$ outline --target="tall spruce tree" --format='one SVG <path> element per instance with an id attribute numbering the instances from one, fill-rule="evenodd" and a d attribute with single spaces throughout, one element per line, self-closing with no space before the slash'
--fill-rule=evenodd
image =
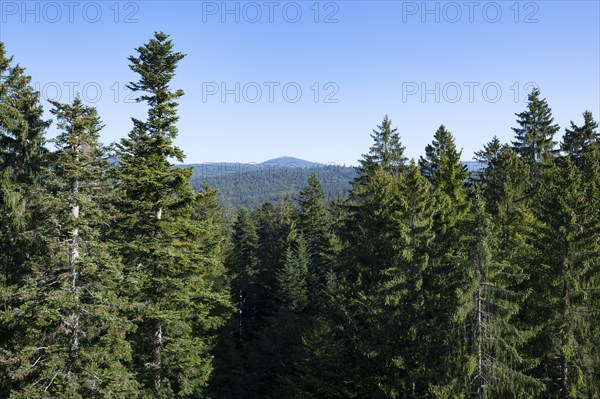
<path id="1" fill-rule="evenodd" d="M 175 167 L 169 160 L 183 161 L 183 152 L 172 144 L 177 135 L 177 101 L 183 94 L 182 90 L 171 90 L 169 84 L 174 76 L 177 65 L 184 55 L 173 50 L 173 44 L 168 35 L 158 31 L 149 42 L 136 49 L 138 55 L 129 57 L 130 68 L 141 77 L 127 86 L 138 95 L 137 101 L 149 104 L 148 116 L 145 121 L 133 118 L 134 127 L 127 138 L 120 141 L 117 154 L 119 162 L 116 172 L 119 194 L 116 204 L 121 214 L 119 232 L 121 251 L 128 275 L 125 291 L 136 306 L 137 332 L 129 338 L 134 342 L 136 371 L 148 397 L 192 397 L 201 395 L 212 370 L 212 350 L 216 329 L 225 321 L 224 306 L 228 302 L 227 295 L 219 286 L 223 271 L 219 256 L 202 244 L 215 232 L 207 225 L 197 220 L 194 210 L 196 199 L 189 182 L 193 170 Z"/>
<path id="2" fill-rule="evenodd" d="M 33 200 L 36 187 L 40 180 L 47 151 L 44 146 L 44 134 L 51 121 L 43 119 L 43 109 L 40 103 L 40 94 L 31 87 L 31 78 L 20 65 L 13 65 L 13 58 L 7 56 L 4 43 L 0 41 L 0 299 L 3 304 L 3 310 L 0 314 L 0 351 L 9 350 L 10 342 L 19 335 L 19 327 L 12 316 L 12 310 L 21 304 L 15 303 L 16 291 L 22 283 L 26 273 L 25 261 L 28 253 L 39 249 L 31 235 L 26 233 L 33 230 L 40 218 L 35 217 Z M 11 390 L 10 379 L 0 377 L 0 398 L 7 397 Z M 6 365 L 3 361 L 0 365 L 0 374 L 7 376 Z"/>
<path id="3" fill-rule="evenodd" d="M 580 171 L 571 156 L 556 160 L 556 165 L 547 177 L 548 193 L 539 210 L 543 226 L 539 233 L 539 240 L 541 268 L 537 272 L 543 276 L 544 286 L 534 293 L 539 309 L 544 315 L 537 320 L 541 329 L 536 341 L 540 361 L 537 371 L 546 377 L 548 384 L 547 395 L 563 398 L 588 398 L 593 387 L 593 383 L 586 368 L 586 347 L 589 347 L 588 324 L 591 320 L 587 315 L 598 310 L 589 307 L 591 295 L 598 289 L 589 283 L 598 281 L 600 242 L 599 238 L 600 224 L 596 213 L 590 210 L 597 209 L 597 198 L 592 197 Z"/>
<path id="4" fill-rule="evenodd" d="M 551 110 L 546 100 L 540 98 L 540 91 L 536 87 L 528 96 L 528 102 L 526 111 L 516 114 L 519 127 L 511 129 L 515 132 L 515 139 L 512 143 L 518 154 L 531 164 L 546 162 L 548 158 L 556 155 L 555 142 L 553 141 L 555 133 L 559 131 L 559 126 L 554 121 Z"/>
<path id="5" fill-rule="evenodd" d="M 470 291 L 465 293 L 472 296 L 472 307 L 467 325 L 471 332 L 469 341 L 471 346 L 470 354 L 475 366 L 470 377 L 471 385 L 467 392 L 467 397 L 487 398 L 504 397 L 531 397 L 539 395 L 543 387 L 540 381 L 526 374 L 531 365 L 520 353 L 528 334 L 520 329 L 516 319 L 525 294 L 516 290 L 525 277 L 522 267 L 512 264 L 509 259 L 503 258 L 499 249 L 498 235 L 486 208 L 480 186 L 476 184 L 472 197 L 472 213 L 462 235 L 468 248 L 465 253 L 465 261 L 471 265 L 476 276 Z"/>
<path id="6" fill-rule="evenodd" d="M 31 220 L 30 209 L 27 204 L 28 192 L 39 182 L 47 151 L 44 146 L 44 134 L 51 122 L 43 119 L 43 109 L 40 103 L 40 94 L 31 87 L 31 77 L 25 74 L 25 69 L 19 65 L 12 65 L 13 57 L 7 57 L 4 44 L 0 41 L 0 286 L 11 286 L 19 281 L 22 263 L 24 259 L 23 251 L 28 245 L 24 240 L 23 232 Z"/>
<path id="7" fill-rule="evenodd" d="M 402 382 L 403 396 L 410 397 L 417 397 L 424 396 L 428 387 L 426 364 L 426 359 L 424 355 L 425 341 L 420 329 L 424 327 L 425 316 L 427 312 L 425 307 L 423 286 L 430 260 L 430 246 L 434 243 L 433 220 L 435 212 L 435 202 L 432 184 L 423 176 L 413 159 L 410 163 L 404 187 L 401 191 L 401 206 L 398 210 L 403 216 L 408 227 L 408 234 L 409 242 L 402 250 L 406 263 L 404 272 L 406 276 L 404 301 L 402 318 L 403 322 L 401 328 L 405 328 L 405 340 L 401 345 L 406 372 Z"/>
<path id="8" fill-rule="evenodd" d="M 243 208 L 239 213 L 234 226 L 233 239 L 233 251 L 229 263 L 230 272 L 232 275 L 232 298 L 237 305 L 237 321 L 236 338 L 239 343 L 250 340 L 253 335 L 255 336 L 257 328 L 253 325 L 256 321 L 256 313 L 258 309 L 257 297 L 261 294 L 258 286 L 259 261 L 257 256 L 258 246 L 258 237 L 254 223 L 248 211 Z"/>
<path id="9" fill-rule="evenodd" d="M 430 262 L 423 279 L 423 296 L 425 312 L 422 316 L 422 322 L 419 332 L 423 345 L 420 349 L 424 354 L 424 362 L 430 387 L 429 394 L 439 397 L 451 397 L 464 394 L 469 365 L 469 356 L 465 346 L 465 325 L 470 303 L 466 294 L 472 286 L 474 275 L 463 260 L 464 246 L 460 239 L 469 210 L 465 186 L 467 175 L 466 169 L 460 161 L 461 152 L 457 151 L 452 134 L 443 125 L 436 131 L 433 142 L 425 148 L 426 155 L 420 159 L 419 163 L 422 173 L 433 184 L 433 193 L 436 203 L 432 226 L 435 237 L 430 247 Z"/>
<path id="10" fill-rule="evenodd" d="M 124 335 L 134 327 L 123 315 L 124 304 L 118 294 L 123 275 L 120 263 L 111 253 L 110 247 L 103 239 L 110 217 L 104 205 L 108 202 L 108 163 L 98 139 L 102 125 L 94 107 L 86 107 L 77 96 L 72 105 L 52 102 L 61 132 L 54 141 L 57 150 L 51 154 L 52 167 L 44 177 L 44 187 L 39 192 L 37 204 L 44 222 L 34 231 L 45 251 L 29 255 L 25 264 L 29 273 L 18 292 L 21 305 L 13 315 L 22 328 L 7 359 L 12 368 L 7 375 L 13 382 L 11 397 L 21 398 L 65 397 L 74 398 L 127 398 L 138 394 L 137 382 L 128 368 L 131 357 L 131 348 Z"/>
<path id="11" fill-rule="evenodd" d="M 401 189 L 406 178 L 407 168 L 399 135 L 390 129 L 391 123 L 387 117 L 373 136 L 374 143 L 369 154 L 364 155 L 358 170 L 359 176 L 353 181 L 348 206 L 348 216 L 345 222 L 344 235 L 345 242 L 342 257 L 343 270 L 340 275 L 332 311 L 338 325 L 333 324 L 331 328 L 338 338 L 331 345 L 344 348 L 345 353 L 338 354 L 328 362 L 333 363 L 345 358 L 350 359 L 351 365 L 338 385 L 341 391 L 349 390 L 356 397 L 395 397 L 400 395 L 405 368 L 402 346 L 398 344 L 405 339 L 405 330 L 402 318 L 406 285 L 406 248 L 410 242 L 409 229 L 403 214 Z M 317 339 L 318 335 L 312 335 L 313 339 Z"/>
<path id="12" fill-rule="evenodd" d="M 585 295 L 582 301 L 582 305 L 577 312 L 582 319 L 578 340 L 581 346 L 580 352 L 582 372 L 584 377 L 586 394 L 588 398 L 600 397 L 600 354 L 597 349 L 600 345 L 600 268 L 597 263 L 600 251 L 596 250 L 595 256 L 592 252 L 587 256 L 586 265 L 586 272 L 582 277 L 581 289 Z M 595 226 L 600 225 L 600 142 L 585 149 L 581 162 L 583 169 L 581 178 L 584 185 L 587 201 L 586 207 L 591 219 L 588 225 Z M 596 231 L 596 239 L 598 235 Z"/>

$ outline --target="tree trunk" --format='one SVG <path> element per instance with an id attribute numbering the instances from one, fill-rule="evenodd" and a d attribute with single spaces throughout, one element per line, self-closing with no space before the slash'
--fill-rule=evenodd
<path id="1" fill-rule="evenodd" d="M 160 391 L 162 379 L 161 376 L 161 369 L 162 363 L 161 354 L 163 335 L 162 322 L 157 322 L 154 337 L 153 365 L 155 367 L 154 384 L 157 392 Z"/>
<path id="2" fill-rule="evenodd" d="M 162 377 L 161 369 L 162 365 L 162 361 L 161 354 L 163 343 L 163 328 L 162 324 L 159 320 L 156 324 L 154 333 L 153 338 L 153 354 L 152 358 L 153 366 L 155 371 L 154 376 L 154 383 L 156 391 L 159 392 L 161 387 Z M 156 219 L 161 221 L 162 217 L 162 207 L 159 207 L 156 213 Z M 158 295 L 159 295 L 161 290 L 160 285 L 155 288 Z"/>
<path id="3" fill-rule="evenodd" d="M 483 347 L 482 343 L 483 339 L 482 311 L 481 276 L 479 276 L 476 298 L 477 316 L 477 349 L 478 353 L 477 366 L 477 395 L 478 399 L 482 399 L 484 395 L 483 365 Z"/>
<path id="4" fill-rule="evenodd" d="M 71 231 L 70 256 L 71 282 L 71 290 L 73 294 L 76 294 L 78 279 L 77 263 L 79 256 L 79 248 L 78 243 L 79 237 L 78 228 L 76 227 Z M 80 333 L 79 320 L 79 316 L 75 310 L 70 317 L 70 327 L 72 335 L 71 344 L 71 348 L 72 356 L 79 349 L 79 337 Z M 75 201 L 71 207 L 71 215 L 74 221 L 79 220 L 79 205 L 77 205 Z M 75 196 L 79 191 L 79 181 L 73 180 L 71 187 L 71 191 Z"/>

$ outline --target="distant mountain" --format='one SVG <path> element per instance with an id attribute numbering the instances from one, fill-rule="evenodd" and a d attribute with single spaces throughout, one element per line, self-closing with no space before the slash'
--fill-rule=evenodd
<path id="1" fill-rule="evenodd" d="M 258 163 L 233 163 L 229 162 L 182 165 L 189 167 L 194 167 L 194 171 L 191 182 L 195 190 L 201 190 L 204 185 L 208 184 L 219 191 L 219 197 L 223 205 L 231 205 L 237 208 L 254 208 L 268 201 L 274 202 L 286 195 L 294 197 L 306 186 L 308 177 L 313 173 L 318 177 L 326 193 L 328 200 L 333 200 L 339 195 L 346 195 L 350 187 L 350 182 L 356 175 L 354 168 L 330 164 L 323 164 L 285 156 Z"/>
<path id="2" fill-rule="evenodd" d="M 211 162 L 195 164 L 190 164 L 180 165 L 183 167 L 194 167 L 194 173 L 191 179 L 207 179 L 227 175 L 244 175 L 250 173 L 260 172 L 264 173 L 270 171 L 282 168 L 289 169 L 307 169 L 314 168 L 318 169 L 338 165 L 330 164 L 324 164 L 305 160 L 293 157 L 283 156 L 258 163 L 221 162 Z"/>
<path id="3" fill-rule="evenodd" d="M 316 167 L 320 165 L 325 165 L 314 162 L 312 162 L 297 158 L 293 157 L 283 156 L 277 158 L 265 161 L 260 164 L 263 165 L 275 165 L 283 167 L 305 168 L 309 168 Z"/>
<path id="4" fill-rule="evenodd" d="M 285 156 L 258 163 L 234 163 L 230 162 L 194 164 L 185 166 L 194 168 L 194 173 L 191 180 L 192 185 L 198 192 L 206 183 L 218 190 L 220 200 L 223 205 L 229 204 L 237 208 L 254 208 L 268 201 L 274 202 L 286 195 L 295 198 L 304 187 L 310 174 L 315 173 L 324 188 L 327 195 L 327 200 L 333 200 L 339 195 L 345 196 L 350 188 L 350 182 L 357 176 L 354 167 L 318 163 L 292 157 Z M 485 165 L 481 163 L 472 161 L 463 161 L 469 172 L 475 172 L 482 169 Z"/>

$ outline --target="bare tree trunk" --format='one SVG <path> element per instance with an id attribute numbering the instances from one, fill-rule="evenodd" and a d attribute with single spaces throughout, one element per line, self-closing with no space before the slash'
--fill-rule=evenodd
<path id="1" fill-rule="evenodd" d="M 152 360 L 154 368 L 155 368 L 154 381 L 155 388 L 157 392 L 160 391 L 162 380 L 162 375 L 161 371 L 162 363 L 161 353 L 163 345 L 163 327 L 160 321 L 156 323 L 155 330 L 153 336 L 153 347 L 154 345 Z M 162 207 L 159 207 L 156 213 L 156 220 L 162 220 Z M 160 286 L 155 287 L 158 295 L 160 292 Z"/>
<path id="2" fill-rule="evenodd" d="M 76 226 L 71 232 L 70 254 L 71 284 L 71 291 L 75 294 L 77 289 L 78 277 L 77 263 L 79 256 L 79 234 L 78 229 Z M 70 327 L 72 335 L 71 344 L 71 351 L 73 355 L 78 350 L 79 346 L 80 327 L 79 326 L 79 315 L 75 310 L 70 317 Z M 78 221 L 80 209 L 75 200 L 71 207 L 71 215 L 74 221 Z M 71 191 L 75 196 L 79 191 L 79 181 L 73 180 L 71 187 Z"/>
<path id="3" fill-rule="evenodd" d="M 163 334 L 162 323 L 158 322 L 156 325 L 154 336 L 153 364 L 155 368 L 154 384 L 157 392 L 160 390 L 161 386 L 162 379 L 161 374 L 161 369 L 162 363 L 161 354 L 163 339 Z"/>
<path id="4" fill-rule="evenodd" d="M 484 393 L 483 366 L 483 342 L 482 305 L 481 282 L 481 276 L 479 272 L 479 278 L 476 297 L 477 305 L 476 303 L 477 311 L 477 348 L 478 353 L 477 366 L 477 395 L 478 399 L 483 399 Z"/>

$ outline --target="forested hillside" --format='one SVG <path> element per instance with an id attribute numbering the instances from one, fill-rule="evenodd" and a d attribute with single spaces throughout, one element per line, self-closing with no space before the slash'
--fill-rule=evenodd
<path id="1" fill-rule="evenodd" d="M 25 70 L 0 47 L 0 398 L 279 398 L 600 398 L 600 134 L 594 116 L 588 110 L 563 129 L 555 123 L 550 106 L 538 89 L 532 90 L 513 127 L 514 141 L 504 144 L 494 137 L 474 156 L 482 169 L 470 174 L 450 128 L 441 124 L 418 160 L 406 158 L 401 136 L 387 115 L 371 134 L 372 142 L 356 169 L 294 168 L 294 178 L 286 180 L 291 168 L 275 167 L 272 175 L 248 170 L 241 185 L 224 179 L 220 186 L 191 168 L 181 168 L 185 152 L 173 144 L 177 136 L 178 102 L 185 92 L 171 84 L 183 57 L 167 34 L 158 32 L 127 59 L 137 79 L 128 85 L 147 110 L 145 119 L 132 118 L 131 132 L 110 148 L 99 142 L 104 124 L 96 109 L 76 97 L 72 103 L 42 103 Z M 195 190 L 208 181 L 242 206 L 233 217 L 220 206 L 216 191 L 208 186 Z M 50 141 L 45 137 L 52 122 L 61 133 Z M 48 107 L 56 122 L 44 119 L 43 107 Z M 299 189 L 298 195 L 274 198 Z M 264 191 L 253 191 L 256 180 Z M 339 172 L 339 180 L 326 181 Z"/>
<path id="2" fill-rule="evenodd" d="M 282 157 L 278 159 L 263 162 L 259 164 L 229 163 L 219 163 L 188 165 L 194 168 L 191 183 L 195 190 L 199 191 L 207 184 L 218 191 L 218 198 L 223 206 L 231 205 L 237 209 L 244 207 L 251 209 L 256 208 L 265 202 L 274 202 L 288 195 L 294 197 L 301 191 L 310 175 L 315 174 L 326 193 L 326 199 L 330 201 L 335 200 L 339 196 L 346 196 L 350 188 L 350 182 L 356 175 L 355 167 L 330 164 L 320 164 L 298 159 Z"/>
<path id="3" fill-rule="evenodd" d="M 275 202 L 287 196 L 296 198 L 305 185 L 309 177 L 314 174 L 325 191 L 325 199 L 327 203 L 334 201 L 339 197 L 347 197 L 352 182 L 357 176 L 356 168 L 352 166 L 329 164 L 321 164 L 299 159 L 287 157 L 282 157 L 257 164 L 233 163 L 214 163 L 187 165 L 182 167 L 193 167 L 194 172 L 191 179 L 191 184 L 196 191 L 201 191 L 206 184 L 216 190 L 221 205 L 225 207 L 231 206 L 236 209 L 245 208 L 254 209 L 266 202 Z M 473 177 L 481 171 L 484 165 L 480 162 L 462 161 Z"/>

